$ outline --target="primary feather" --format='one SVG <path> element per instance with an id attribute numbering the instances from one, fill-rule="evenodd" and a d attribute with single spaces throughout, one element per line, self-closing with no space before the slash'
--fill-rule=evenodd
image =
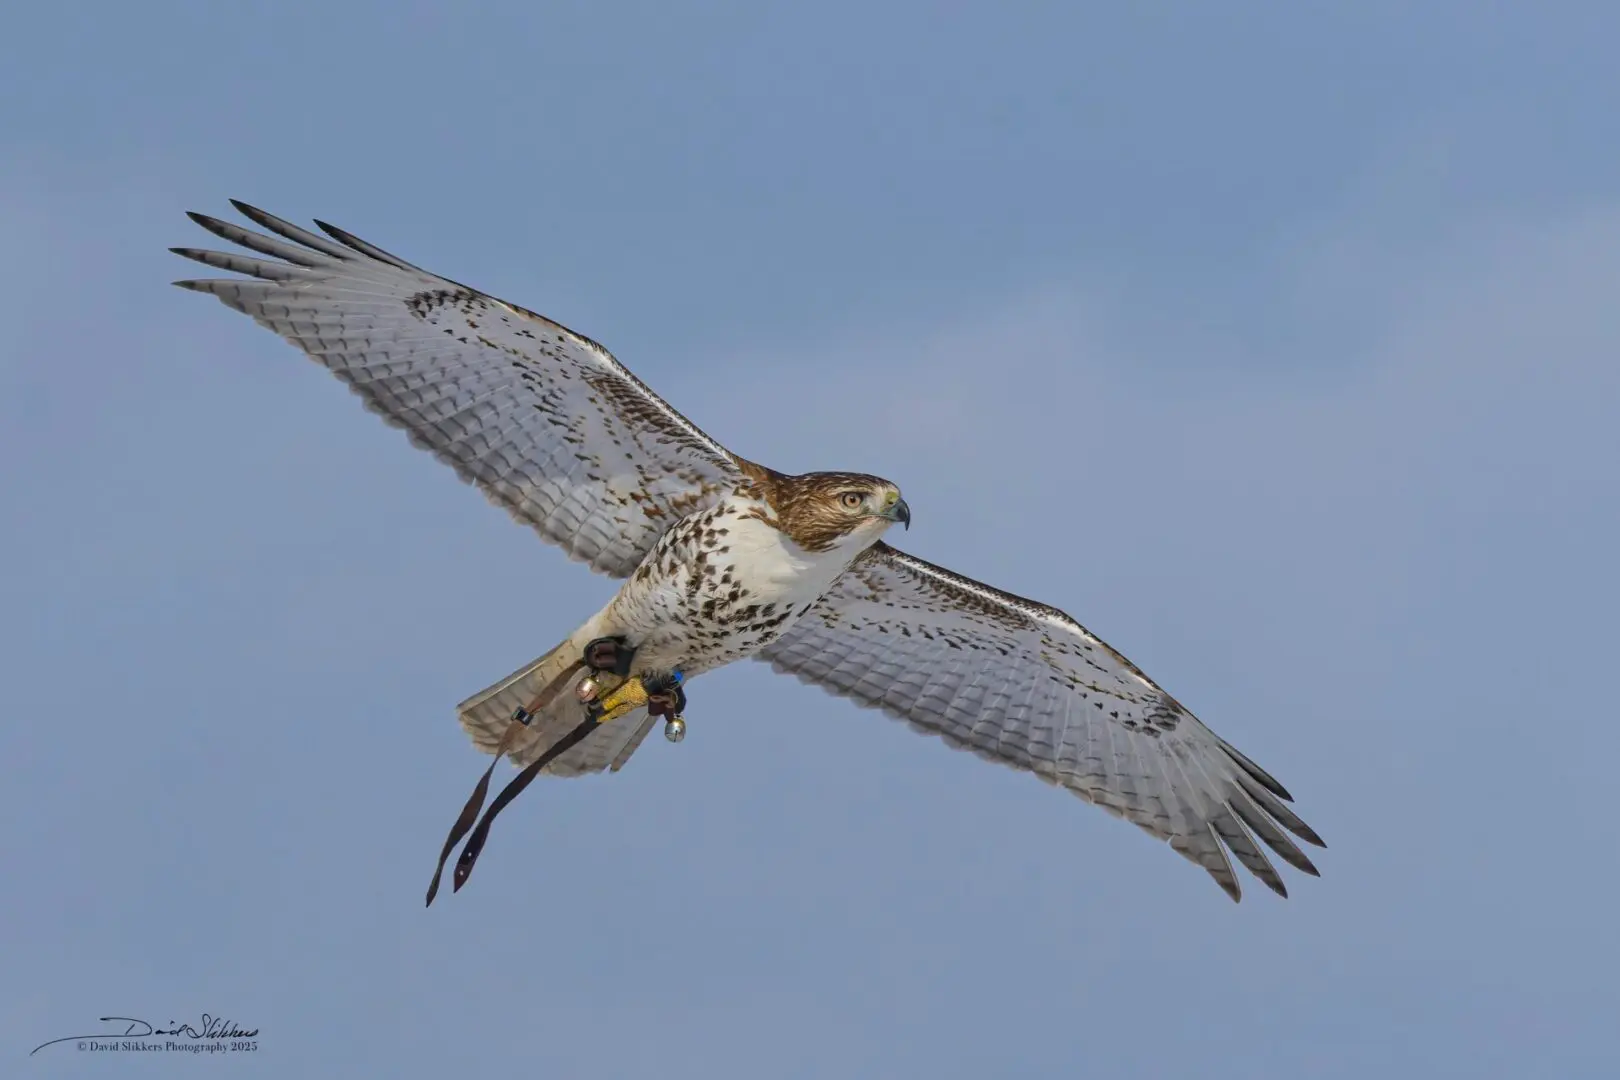
<path id="1" fill-rule="evenodd" d="M 207 230 L 264 257 L 176 247 L 176 254 L 250 278 L 187 280 L 175 284 L 215 296 L 290 341 L 349 385 L 367 404 L 525 524 L 594 570 L 619 578 L 628 575 L 673 520 L 714 503 L 740 476 L 738 461 L 667 404 L 595 342 L 533 312 L 423 270 L 330 225 L 320 226 L 340 242 L 326 239 L 238 201 L 241 213 L 283 239 L 276 239 L 202 214 L 189 215 Z"/>
<path id="2" fill-rule="evenodd" d="M 1277 823 L 1314 845 L 1321 839 L 1279 801 L 1291 798 L 1275 780 L 1220 739 L 1120 654 L 1063 612 L 958 575 L 879 542 L 860 557 L 806 617 L 759 655 L 773 667 L 906 721 L 917 730 L 941 737 L 947 744 L 1034 774 L 1140 826 L 1207 870 L 1235 900 L 1242 891 L 1225 852 L 1229 851 L 1272 890 L 1286 896 L 1286 887 L 1249 830 L 1289 863 L 1314 876 L 1318 871 Z"/>

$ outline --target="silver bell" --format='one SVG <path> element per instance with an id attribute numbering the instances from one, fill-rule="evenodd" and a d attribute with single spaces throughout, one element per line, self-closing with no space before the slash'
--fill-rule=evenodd
<path id="1" fill-rule="evenodd" d="M 581 702 L 589 703 L 597 696 L 598 684 L 594 678 L 587 676 L 575 688 L 576 695 Z"/>
<path id="2" fill-rule="evenodd" d="M 673 743 L 678 743 L 684 739 L 686 732 L 686 723 L 680 716 L 667 719 L 664 733 L 667 740 Z"/>

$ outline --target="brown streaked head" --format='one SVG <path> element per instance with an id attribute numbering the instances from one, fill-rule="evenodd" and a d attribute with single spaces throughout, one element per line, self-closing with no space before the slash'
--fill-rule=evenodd
<path id="1" fill-rule="evenodd" d="M 888 527 L 898 521 L 909 529 L 910 511 L 896 484 L 869 474 L 838 472 L 817 472 L 794 476 L 775 475 L 769 502 L 776 509 L 779 526 L 800 546 L 810 551 L 827 551 L 847 540 L 864 548 L 876 542 Z"/>

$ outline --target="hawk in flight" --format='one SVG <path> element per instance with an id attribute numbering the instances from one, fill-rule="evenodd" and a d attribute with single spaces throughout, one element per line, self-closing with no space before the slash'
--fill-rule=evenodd
<path id="1" fill-rule="evenodd" d="M 473 830 L 454 871 L 457 889 L 467 879 L 495 814 L 539 772 L 570 776 L 620 769 L 661 716 L 671 739 L 681 737 L 687 680 L 749 656 L 987 758 L 1031 773 L 1139 826 L 1206 870 L 1235 901 L 1242 894 L 1232 857 L 1278 894 L 1287 890 L 1261 844 L 1308 875 L 1318 871 L 1289 834 L 1321 847 L 1320 837 L 1286 805 L 1292 797 L 1272 776 L 1212 731 L 1122 655 L 1058 609 L 1015 596 L 904 553 L 883 540 L 894 523 L 910 527 L 910 509 L 893 482 L 856 472 L 780 473 L 731 452 L 688 421 L 597 343 L 531 311 L 433 274 L 324 222 L 316 234 L 238 201 L 232 204 L 266 234 L 193 212 L 192 221 L 241 250 L 172 249 L 200 264 L 245 276 L 179 281 L 178 286 L 213 296 L 285 338 L 346 383 L 364 403 L 570 557 L 624 583 L 609 602 L 550 652 L 460 704 L 459 721 L 478 749 L 525 767 L 479 820 L 490 772 L 484 774 L 444 847 L 440 869 L 456 841 Z"/>

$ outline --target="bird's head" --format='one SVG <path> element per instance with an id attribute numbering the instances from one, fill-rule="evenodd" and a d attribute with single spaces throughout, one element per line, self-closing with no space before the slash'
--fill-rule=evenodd
<path id="1" fill-rule="evenodd" d="M 910 510 L 896 485 L 873 475 L 837 472 L 821 472 L 781 478 L 776 490 L 776 507 L 782 527 L 801 547 L 814 552 L 852 546 L 859 551 L 875 543 L 890 526 L 898 522 L 909 528 Z"/>

